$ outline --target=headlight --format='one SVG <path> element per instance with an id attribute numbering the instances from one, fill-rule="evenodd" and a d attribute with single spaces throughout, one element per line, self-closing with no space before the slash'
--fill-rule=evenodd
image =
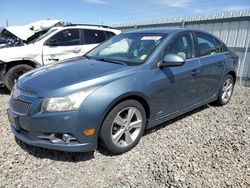
<path id="1" fill-rule="evenodd" d="M 77 110 L 81 104 L 92 92 L 98 88 L 99 87 L 95 87 L 86 90 L 77 92 L 63 97 L 57 97 L 49 98 L 45 98 L 42 104 L 42 111 L 45 112 L 51 112 L 68 111 Z"/>

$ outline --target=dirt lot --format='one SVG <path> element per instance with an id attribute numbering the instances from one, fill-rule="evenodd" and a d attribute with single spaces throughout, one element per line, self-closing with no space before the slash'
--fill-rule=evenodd
<path id="1" fill-rule="evenodd" d="M 207 105 L 170 122 L 166 123 L 146 132 L 139 144 L 131 151 L 122 155 L 117 156 L 113 156 L 99 148 L 96 152 L 85 153 L 67 153 L 47 150 L 26 145 L 20 142 L 16 141 L 10 129 L 6 114 L 7 103 L 9 96 L 6 92 L 0 90 L 0 187 L 250 187 L 250 88 L 236 87 L 233 98 L 229 104 L 223 107 L 216 107 Z"/>

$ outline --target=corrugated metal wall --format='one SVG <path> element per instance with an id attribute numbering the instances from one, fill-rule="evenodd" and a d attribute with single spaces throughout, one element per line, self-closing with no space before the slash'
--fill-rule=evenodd
<path id="1" fill-rule="evenodd" d="M 142 22 L 124 24 L 114 25 L 113 27 L 120 29 L 124 32 L 137 29 L 149 28 L 168 27 L 186 27 L 200 29 L 208 31 L 212 33 L 218 37 L 223 41 L 239 55 L 240 59 L 240 65 L 238 71 L 238 76 L 243 78 L 244 80 L 249 79 L 250 81 L 250 48 L 248 48 L 245 60 L 244 66 L 242 66 L 247 45 L 250 41 L 250 11 L 240 11 L 236 12 L 229 12 L 225 13 L 213 14 L 205 16 L 198 16 L 181 18 L 154 20 Z"/>

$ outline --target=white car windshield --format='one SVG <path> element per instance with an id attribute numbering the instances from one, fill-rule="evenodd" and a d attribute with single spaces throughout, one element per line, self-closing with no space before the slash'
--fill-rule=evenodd
<path id="1" fill-rule="evenodd" d="M 50 34 L 56 31 L 58 29 L 54 28 L 47 31 L 47 32 L 41 35 L 40 36 L 38 32 L 36 36 L 36 34 L 28 39 L 27 42 L 27 44 L 29 44 L 37 42 L 41 40 Z"/>
<path id="2" fill-rule="evenodd" d="M 128 34 L 123 34 L 115 36 L 110 39 L 97 47 L 91 51 L 87 54 L 86 53 L 86 57 L 105 61 L 105 60 L 109 61 L 119 61 L 123 63 L 125 63 L 129 65 L 139 65 L 145 62 L 146 60 L 150 55 L 153 51 L 160 43 L 166 35 L 167 34 L 161 34 L 155 33 L 157 34 L 141 33 L 126 33 Z"/>

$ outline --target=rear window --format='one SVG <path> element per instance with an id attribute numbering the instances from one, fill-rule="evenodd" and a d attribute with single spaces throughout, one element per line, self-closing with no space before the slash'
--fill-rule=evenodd
<path id="1" fill-rule="evenodd" d="M 85 29 L 84 32 L 85 44 L 96 44 L 101 43 L 106 40 L 105 34 L 104 31 L 97 30 L 93 30 Z"/>

